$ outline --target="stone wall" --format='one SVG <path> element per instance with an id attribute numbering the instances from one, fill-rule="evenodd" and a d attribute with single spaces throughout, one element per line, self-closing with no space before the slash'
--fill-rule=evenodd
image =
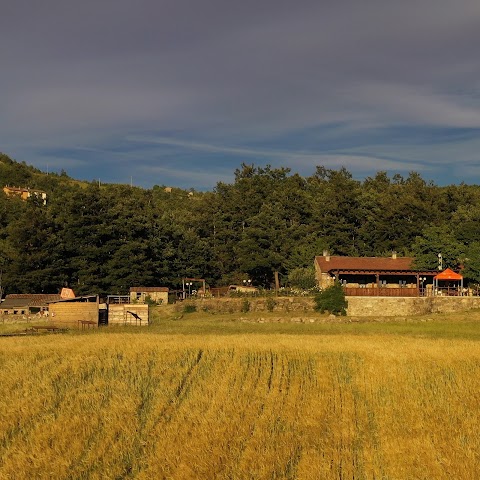
<path id="1" fill-rule="evenodd" d="M 432 302 L 432 306 L 431 313 L 445 313 L 456 312 L 464 310 L 468 310 L 480 308 L 480 297 L 475 297 L 435 297 L 431 298 Z"/>
<path id="2" fill-rule="evenodd" d="M 257 312 L 265 312 L 269 311 L 280 312 L 285 312 L 294 311 L 298 312 L 305 311 L 313 311 L 314 307 L 313 297 L 275 297 L 266 297 L 222 298 L 207 298 L 192 300 L 188 300 L 175 304 L 175 311 L 182 312 L 185 306 L 190 304 L 195 305 L 198 311 L 207 311 L 219 313 L 235 313 L 248 311 Z"/>
<path id="3" fill-rule="evenodd" d="M 390 316 L 413 315 L 422 315 L 432 313 L 448 313 L 480 308 L 480 297 L 347 297 L 348 305 L 347 315 L 352 316 Z"/>
<path id="4" fill-rule="evenodd" d="M 347 315 L 354 317 L 365 317 L 370 316 L 383 317 L 419 315 L 424 315 L 432 313 L 445 313 L 469 310 L 480 307 L 480 297 L 353 297 L 347 297 L 348 304 Z M 197 311 L 206 311 L 218 313 L 261 312 L 271 311 L 276 312 L 314 312 L 314 299 L 310 297 L 266 297 L 254 298 L 247 297 L 243 298 L 219 298 L 188 300 L 174 305 L 174 310 L 181 313 L 185 306 L 190 304 L 196 306 Z"/>

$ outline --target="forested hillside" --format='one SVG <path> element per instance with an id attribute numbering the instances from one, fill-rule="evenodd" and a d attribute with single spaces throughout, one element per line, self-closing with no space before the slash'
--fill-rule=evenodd
<path id="1" fill-rule="evenodd" d="M 77 294 L 98 293 L 125 293 L 131 285 L 156 285 L 179 286 L 183 277 L 203 277 L 211 285 L 224 285 L 250 278 L 257 285 L 269 287 L 277 270 L 283 285 L 303 268 L 311 268 L 314 256 L 327 249 L 333 254 L 362 256 L 389 255 L 394 249 L 400 255 L 415 255 L 421 268 L 437 268 L 437 253 L 442 253 L 445 265 L 456 269 L 463 265 L 465 277 L 474 282 L 480 281 L 480 187 L 462 184 L 443 187 L 426 182 L 416 172 L 405 177 L 380 172 L 360 183 L 346 169 L 334 170 L 318 167 L 313 175 L 305 178 L 285 168 L 258 167 L 243 164 L 235 173 L 235 180 L 232 184 L 219 183 L 212 192 L 190 192 L 174 188 L 170 193 L 162 186 L 145 189 L 123 185 L 76 182 L 65 174 L 47 174 L 0 154 L 0 184 L 41 189 L 48 194 L 47 206 L 32 197 L 26 201 L 0 193 L 0 267 L 5 293 L 55 292 L 64 285 L 72 286 Z"/>

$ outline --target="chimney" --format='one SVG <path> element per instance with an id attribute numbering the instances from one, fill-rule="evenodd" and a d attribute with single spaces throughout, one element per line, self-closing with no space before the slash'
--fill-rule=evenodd
<path id="1" fill-rule="evenodd" d="M 330 261 L 330 256 L 328 250 L 323 250 L 323 258 L 324 256 L 326 261 Z"/>
<path id="2" fill-rule="evenodd" d="M 396 251 L 392 251 L 392 259 L 397 259 L 397 253 Z"/>

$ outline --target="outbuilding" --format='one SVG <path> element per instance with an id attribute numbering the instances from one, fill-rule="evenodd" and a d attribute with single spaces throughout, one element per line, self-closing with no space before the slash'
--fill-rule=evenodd
<path id="1" fill-rule="evenodd" d="M 167 304 L 168 300 L 169 288 L 160 286 L 152 287 L 138 286 L 136 287 L 130 287 L 130 301 L 133 303 L 145 303 L 149 299 L 154 302 L 158 304 Z"/>
<path id="2" fill-rule="evenodd" d="M 79 297 L 57 300 L 49 304 L 50 319 L 55 325 L 67 328 L 77 328 L 87 324 L 96 327 L 99 325 L 101 312 L 98 295 L 88 295 Z"/>
<path id="3" fill-rule="evenodd" d="M 48 306 L 49 302 L 62 299 L 60 294 L 8 294 L 1 304 L 1 313 L 4 315 L 30 315 L 34 314 L 45 315 L 48 313 Z"/>
<path id="4" fill-rule="evenodd" d="M 116 325 L 124 325 L 149 326 L 149 307 L 147 304 L 129 303 L 108 303 L 100 302 L 98 295 L 85 296 L 55 301 L 49 305 L 51 322 L 56 325 L 72 329 L 79 328 L 83 329 L 88 328 L 95 328 L 99 326 Z"/>

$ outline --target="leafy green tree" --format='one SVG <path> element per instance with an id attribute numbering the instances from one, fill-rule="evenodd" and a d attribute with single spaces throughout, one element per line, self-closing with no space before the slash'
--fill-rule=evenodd
<path id="1" fill-rule="evenodd" d="M 235 181 L 234 185 L 218 184 L 215 191 L 217 199 L 215 206 L 213 236 L 213 264 L 220 266 L 222 278 L 229 277 L 232 272 L 237 274 L 245 273 L 253 279 L 255 283 L 267 286 L 272 283 L 274 271 L 286 272 L 287 268 L 286 264 L 292 250 L 299 240 L 305 236 L 308 230 L 309 206 L 306 194 L 306 182 L 298 175 L 290 175 L 290 170 L 284 168 L 274 169 L 269 166 L 262 168 L 244 164 L 235 173 Z"/>
<path id="2" fill-rule="evenodd" d="M 463 261 L 463 265 L 462 274 L 467 282 L 474 282 L 480 285 L 480 242 L 474 242 L 469 244 L 466 248 Z"/>
<path id="3" fill-rule="evenodd" d="M 437 187 L 426 183 L 417 173 L 411 173 L 407 179 L 397 175 L 394 179 L 390 180 L 385 172 L 380 172 L 373 178 L 367 178 L 363 185 L 361 201 L 364 219 L 359 230 L 359 244 L 365 255 L 377 256 L 385 252 L 395 251 L 400 252 L 405 251 L 423 230 L 425 226 L 439 222 L 440 217 L 438 213 L 437 198 Z"/>
<path id="4" fill-rule="evenodd" d="M 274 271 L 279 270 L 282 264 L 283 256 L 277 241 L 278 232 L 275 227 L 271 222 L 272 218 L 268 213 L 264 212 L 251 219 L 251 223 L 244 233 L 234 250 L 238 260 L 241 271 L 246 272 L 251 277 L 255 284 L 259 284 L 268 287 L 273 281 Z"/>
<path id="5" fill-rule="evenodd" d="M 325 239 L 320 237 L 317 233 L 313 232 L 311 233 L 307 233 L 296 238 L 289 250 L 285 263 L 286 270 L 289 272 L 297 268 L 304 268 L 311 267 L 313 264 L 315 256 L 321 255 L 324 250 L 332 251 L 332 246 L 326 243 Z"/>
<path id="6" fill-rule="evenodd" d="M 360 189 L 362 185 L 343 167 L 337 171 L 318 166 L 313 176 L 307 179 L 310 200 L 311 218 L 310 231 L 316 233 L 325 239 L 325 243 L 332 246 L 334 253 L 341 255 L 359 255 L 358 232 L 361 221 Z"/>
<path id="7" fill-rule="evenodd" d="M 451 223 L 453 232 L 458 240 L 465 245 L 469 245 L 480 241 L 480 231 L 478 227 L 480 220 L 480 203 L 475 202 L 472 204 L 459 205 L 455 212 L 452 215 Z M 480 202 L 480 197 L 477 201 Z"/>
<path id="8" fill-rule="evenodd" d="M 417 236 L 412 246 L 412 252 L 415 258 L 415 267 L 419 269 L 436 270 L 439 266 L 439 254 L 441 255 L 443 268 L 459 269 L 464 255 L 464 246 L 458 241 L 449 227 L 445 225 L 440 226 L 431 226 L 424 229 L 422 236 Z"/>
<path id="9" fill-rule="evenodd" d="M 316 286 L 315 271 L 314 267 L 296 268 L 292 270 L 288 275 L 288 282 L 290 286 L 306 290 L 314 288 Z"/>
<path id="10" fill-rule="evenodd" d="M 56 238 L 52 230 L 52 223 L 43 204 L 33 196 L 25 204 L 25 208 L 21 215 L 7 227 L 8 239 L 8 246 L 6 250 L 11 257 L 7 259 L 8 267 L 6 274 L 6 281 L 10 291 L 37 293 L 50 293 L 58 291 L 59 273 L 52 267 L 51 252 L 55 252 L 55 244 Z"/>

